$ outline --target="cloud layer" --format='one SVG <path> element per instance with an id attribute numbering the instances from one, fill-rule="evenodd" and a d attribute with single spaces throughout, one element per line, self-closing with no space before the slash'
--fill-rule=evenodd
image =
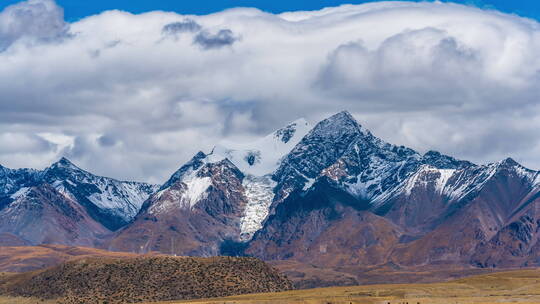
<path id="1" fill-rule="evenodd" d="M 310 12 L 293 12 L 276 15 L 249 8 L 239 8 L 204 16 L 186 16 L 165 12 L 154 12 L 136 15 L 120 11 L 109 11 L 69 24 L 64 21 L 62 9 L 51 0 L 30 0 L 5 8 L 0 15 L 0 164 L 12 167 L 43 167 L 64 154 L 85 168 L 112 177 L 160 182 L 198 150 L 209 150 L 219 140 L 247 140 L 271 131 L 301 116 L 313 122 L 345 108 L 377 136 L 394 143 L 407 145 L 422 152 L 432 149 L 480 163 L 511 157 L 534 169 L 540 169 L 540 45 L 540 23 L 513 15 L 454 4 L 432 3 L 386 2 L 343 6 Z"/>

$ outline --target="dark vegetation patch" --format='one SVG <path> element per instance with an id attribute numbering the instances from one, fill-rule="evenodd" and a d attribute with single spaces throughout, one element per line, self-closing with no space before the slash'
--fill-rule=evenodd
<path id="1" fill-rule="evenodd" d="M 292 284 L 287 278 L 263 262 L 255 258 L 215 257 L 210 258 L 170 257 L 159 256 L 126 259 L 94 258 L 71 261 L 45 270 L 0 277 L 0 293 L 4 295 L 54 299 L 59 303 L 69 304 L 90 303 L 129 303 L 219 297 L 252 293 L 285 291 L 292 289 Z"/>

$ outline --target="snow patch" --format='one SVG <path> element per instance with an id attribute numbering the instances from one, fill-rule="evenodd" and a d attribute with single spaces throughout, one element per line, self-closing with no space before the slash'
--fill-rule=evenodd
<path id="1" fill-rule="evenodd" d="M 183 201 L 189 203 L 189 209 L 193 208 L 200 199 L 202 199 L 203 195 L 212 183 L 211 177 L 204 177 L 202 178 L 194 178 L 188 181 L 185 181 L 187 188 L 184 194 L 182 195 Z"/>
<path id="2" fill-rule="evenodd" d="M 188 170 L 182 172 L 182 176 L 179 176 L 180 180 L 185 186 L 185 188 L 179 189 L 172 189 L 169 187 L 161 190 L 154 195 L 154 199 L 159 199 L 161 200 L 159 204 L 154 204 L 149 210 L 149 214 L 164 213 L 176 208 L 192 209 L 199 201 L 205 197 L 206 190 L 212 185 L 212 179 L 209 177 L 198 177 L 197 174 L 200 168 L 195 169 L 190 167 Z M 164 195 L 168 196 L 164 199 L 161 199 Z"/>
<path id="3" fill-rule="evenodd" d="M 27 194 L 30 189 L 29 187 L 23 187 L 21 188 L 10 196 L 11 199 L 15 200 Z"/>
<path id="4" fill-rule="evenodd" d="M 431 182 L 434 186 L 435 192 L 443 194 L 451 177 L 454 175 L 457 170 L 455 169 L 439 169 L 428 165 L 424 165 L 419 168 L 417 172 L 410 177 L 405 183 L 404 192 L 407 195 L 411 195 L 413 189 L 417 187 L 422 187 L 426 188 Z M 435 180 L 431 178 L 432 176 L 436 176 Z"/>
<path id="5" fill-rule="evenodd" d="M 536 175 L 536 177 L 533 183 L 534 186 L 539 187 L 540 187 L 540 172 L 537 172 Z"/>
<path id="6" fill-rule="evenodd" d="M 303 187 L 303 191 L 309 190 L 312 187 L 316 180 L 315 178 L 307 178 L 307 182 L 305 183 Z"/>
<path id="7" fill-rule="evenodd" d="M 269 209 L 274 197 L 274 193 L 273 190 L 276 184 L 271 178 L 270 176 L 257 177 L 248 175 L 243 179 L 243 185 L 248 202 L 245 209 L 244 215 L 240 220 L 240 228 L 241 232 L 240 236 L 240 240 L 245 242 L 251 240 L 256 231 L 262 228 L 262 224 L 269 214 Z"/>
<path id="8" fill-rule="evenodd" d="M 92 203 L 102 209 L 117 210 L 119 215 L 127 219 L 134 217 L 142 205 L 149 195 L 140 189 L 139 185 L 135 183 L 121 183 L 109 182 L 104 180 L 100 180 L 95 185 L 98 187 L 99 191 L 90 195 L 88 198 Z M 62 188 L 63 191 L 57 187 L 59 191 L 70 194 L 69 192 Z M 73 185 L 74 183 L 66 179 L 66 183 Z"/>
<path id="9" fill-rule="evenodd" d="M 457 201 L 462 199 L 471 193 L 481 190 L 486 183 L 494 176 L 498 169 L 499 164 L 491 164 L 486 166 L 482 166 L 481 171 L 473 176 L 472 177 L 466 174 L 466 169 L 459 172 L 458 179 L 453 182 L 453 185 L 447 187 L 443 193 L 448 197 L 453 200 Z"/>
<path id="10" fill-rule="evenodd" d="M 283 157 L 289 153 L 311 129 L 311 125 L 304 119 L 299 119 L 284 127 L 260 139 L 250 143 L 236 143 L 224 141 L 214 148 L 213 155 L 218 159 L 227 158 L 244 173 L 255 176 L 263 176 L 273 173 L 279 166 Z"/>
<path id="11" fill-rule="evenodd" d="M 526 168 L 520 165 L 517 165 L 513 167 L 517 175 L 525 179 L 534 184 L 535 183 L 535 179 L 538 179 L 537 175 L 538 173 L 532 170 Z"/>
<path id="12" fill-rule="evenodd" d="M 438 173 L 439 171 L 439 176 L 436 182 L 436 191 L 439 193 L 443 193 L 444 189 L 447 184 L 449 180 L 454 174 L 457 171 L 454 169 L 437 169 Z"/>
<path id="13" fill-rule="evenodd" d="M 158 186 L 141 183 L 115 180 L 115 179 L 97 176 L 92 174 L 77 167 L 64 158 L 54 164 L 43 172 L 44 180 L 49 183 L 58 191 L 68 198 L 75 200 L 85 197 L 93 204 L 102 210 L 120 217 L 126 221 L 130 221 L 137 214 L 145 200 L 148 198 L 151 193 L 157 190 Z"/>
<path id="14" fill-rule="evenodd" d="M 371 155 L 369 159 L 369 168 L 356 177 L 356 183 L 344 183 L 348 192 L 359 198 L 369 200 L 376 206 L 381 204 L 382 202 L 393 194 L 395 189 L 391 189 L 383 190 L 383 182 L 390 177 L 393 172 L 397 172 L 401 167 L 405 165 L 406 161 L 396 162 L 389 162 L 380 158 L 380 157 Z"/>

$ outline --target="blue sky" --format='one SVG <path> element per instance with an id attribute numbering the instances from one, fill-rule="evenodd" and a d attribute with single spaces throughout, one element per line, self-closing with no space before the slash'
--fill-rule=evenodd
<path id="1" fill-rule="evenodd" d="M 86 16 L 95 14 L 105 10 L 118 9 L 136 13 L 155 10 L 173 11 L 184 14 L 206 14 L 223 10 L 223 9 L 242 6 L 247 7 L 256 7 L 263 10 L 277 13 L 285 11 L 304 10 L 312 10 L 319 9 L 323 7 L 334 6 L 347 3 L 351 3 L 358 4 L 372 1 L 350 0 L 276 0 L 272 1 L 264 0 L 199 0 L 195 1 L 173 0 L 96 0 L 92 1 L 70 0 L 56 0 L 58 4 L 64 8 L 67 21 L 74 21 Z M 540 2 L 535 0 L 510 1 L 508 0 L 457 0 L 451 2 L 474 5 L 484 8 L 494 8 L 505 12 L 514 13 L 522 16 L 540 19 Z M 18 2 L 20 0 L 0 0 L 1 7 Z"/>

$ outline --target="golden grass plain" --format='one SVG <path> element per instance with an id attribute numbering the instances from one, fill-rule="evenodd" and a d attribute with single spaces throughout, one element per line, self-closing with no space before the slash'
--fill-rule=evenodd
<path id="1" fill-rule="evenodd" d="M 257 294 L 202 300 L 162 302 L 162 304 L 179 304 L 183 303 L 200 304 L 283 304 L 287 303 L 294 304 L 489 304 L 518 303 L 525 304 L 540 303 L 540 269 L 529 269 L 480 275 L 442 283 L 418 284 L 403 284 L 373 285 L 311 289 L 268 294 Z"/>

